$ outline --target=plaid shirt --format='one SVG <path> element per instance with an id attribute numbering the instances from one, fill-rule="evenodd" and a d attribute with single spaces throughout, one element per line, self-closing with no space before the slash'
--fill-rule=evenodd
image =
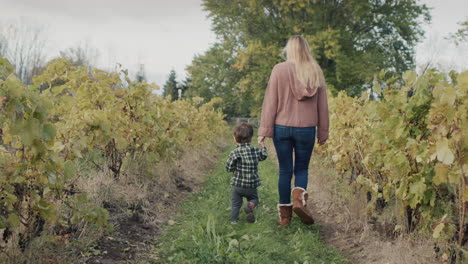
<path id="1" fill-rule="evenodd" d="M 260 179 L 258 175 L 258 162 L 267 159 L 267 152 L 265 147 L 259 148 L 260 147 L 251 146 L 250 143 L 240 143 L 229 155 L 229 157 L 226 163 L 226 170 L 229 172 L 234 172 L 231 181 L 231 185 L 246 188 L 255 188 L 260 186 Z"/>

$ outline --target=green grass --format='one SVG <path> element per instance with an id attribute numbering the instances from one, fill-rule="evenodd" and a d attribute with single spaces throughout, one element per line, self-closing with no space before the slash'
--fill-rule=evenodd
<path id="1" fill-rule="evenodd" d="M 259 168 L 259 173 L 262 180 L 262 186 L 258 188 L 260 204 L 255 210 L 257 222 L 253 224 L 246 222 L 243 210 L 241 210 L 238 225 L 231 225 L 229 220 L 230 212 L 230 174 L 224 171 L 224 163 L 227 158 L 228 153 L 235 146 L 231 146 L 224 154 L 214 172 L 206 177 L 206 186 L 202 192 L 193 194 L 179 207 L 181 211 L 174 225 L 170 226 L 158 240 L 155 249 L 160 260 L 152 263 L 198 263 L 202 264 L 213 263 L 253 263 L 257 264 L 268 263 L 307 263 L 311 264 L 328 263 L 345 263 L 344 258 L 336 251 L 324 245 L 319 238 L 319 229 L 317 225 L 306 226 L 302 224 L 297 216 L 293 216 L 292 224 L 285 228 L 279 228 L 276 223 L 278 218 L 277 207 L 277 165 L 271 159 L 261 162 Z"/>

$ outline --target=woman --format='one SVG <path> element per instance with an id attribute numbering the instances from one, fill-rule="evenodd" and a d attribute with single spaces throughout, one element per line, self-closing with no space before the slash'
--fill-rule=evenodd
<path id="1" fill-rule="evenodd" d="M 304 224 L 313 224 L 314 221 L 311 214 L 307 208 L 308 195 L 306 191 L 308 180 L 308 168 L 314 145 L 317 127 L 317 138 L 320 145 L 324 144 L 328 138 L 329 118 L 325 81 L 322 70 L 312 56 L 307 41 L 301 36 L 296 35 L 290 38 L 284 50 L 288 61 L 277 64 L 273 68 L 263 102 L 260 127 L 258 131 L 258 144 L 263 143 L 265 137 L 272 137 L 279 162 L 279 182 L 278 186 L 279 196 L 278 208 L 280 217 L 278 223 L 281 227 L 288 225 L 292 217 L 292 210 L 296 213 Z M 291 184 L 293 172 L 295 176 L 294 187 L 291 192 Z M 294 198 L 291 204 L 291 193 Z"/>

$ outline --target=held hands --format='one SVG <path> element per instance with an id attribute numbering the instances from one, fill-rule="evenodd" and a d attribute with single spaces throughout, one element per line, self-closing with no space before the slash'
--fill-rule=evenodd
<path id="1" fill-rule="evenodd" d="M 259 136 L 258 139 L 258 144 L 260 147 L 264 147 L 264 141 L 265 137 L 263 136 Z"/>

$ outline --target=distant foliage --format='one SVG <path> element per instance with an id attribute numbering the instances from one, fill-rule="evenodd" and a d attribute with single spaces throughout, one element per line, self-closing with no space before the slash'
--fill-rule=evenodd
<path id="1" fill-rule="evenodd" d="M 225 113 L 230 116 L 243 115 L 246 108 L 251 115 L 258 115 L 269 76 L 274 65 L 283 60 L 280 55 L 282 49 L 291 35 L 302 34 L 309 42 L 315 57 L 323 69 L 330 89 L 335 94 L 339 91 L 343 91 L 352 96 L 358 96 L 372 80 L 374 74 L 382 69 L 394 72 L 403 72 L 414 67 L 414 48 L 423 33 L 419 20 L 430 20 L 428 8 L 414 0 L 408 1 L 362 1 L 358 0 L 340 1 L 281 0 L 258 1 L 204 0 L 203 4 L 213 23 L 213 29 L 220 41 L 203 54 L 195 57 L 188 69 L 192 77 L 192 94 L 208 98 L 212 96 L 222 97 L 226 103 Z M 233 96 L 237 99 L 238 104 L 228 102 Z"/>
<path id="2" fill-rule="evenodd" d="M 468 43 L 468 20 L 459 23 L 460 27 L 456 32 L 450 35 L 449 39 L 453 40 L 456 45 L 462 45 L 463 43 L 466 44 Z"/>
<path id="3" fill-rule="evenodd" d="M 175 70 L 171 70 L 168 79 L 164 85 L 163 88 L 163 96 L 166 98 L 170 97 L 172 99 L 170 100 L 175 100 L 179 99 L 178 96 L 178 89 L 179 84 L 176 79 L 177 77 Z"/>

